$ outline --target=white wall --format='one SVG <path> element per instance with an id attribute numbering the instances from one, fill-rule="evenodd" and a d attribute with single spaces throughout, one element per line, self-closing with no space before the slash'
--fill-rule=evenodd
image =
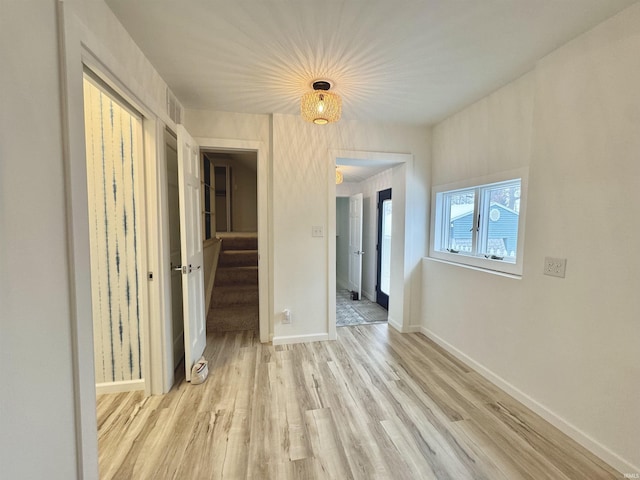
<path id="1" fill-rule="evenodd" d="M 192 136 L 198 137 L 237 140 L 262 141 L 268 149 L 270 144 L 270 115 L 246 114 L 222 112 L 218 112 L 207 110 L 186 110 L 184 120 L 185 126 Z"/>
<path id="2" fill-rule="evenodd" d="M 429 156 L 430 149 L 428 128 L 368 124 L 346 121 L 321 127 L 306 123 L 297 115 L 273 115 L 273 172 L 274 292 L 275 336 L 284 339 L 303 338 L 307 336 L 321 336 L 328 333 L 328 242 L 336 239 L 311 238 L 311 226 L 321 226 L 328 232 L 328 182 L 335 169 L 329 154 L 331 149 L 368 151 L 413 153 L 414 160 L 407 187 L 407 235 L 413 240 L 405 254 L 407 296 L 404 311 L 406 325 L 419 325 L 419 299 L 421 282 L 419 259 L 426 254 Z M 281 325 L 279 313 L 286 308 L 291 309 L 293 321 L 290 325 Z"/>
<path id="3" fill-rule="evenodd" d="M 2 1 L 0 5 L 0 86 L 2 110 L 0 120 L 0 379 L 2 387 L 0 422 L 0 462 L 3 478 L 25 478 L 72 479 L 77 477 L 73 379 L 66 223 L 56 16 L 54 1 Z"/>
<path id="4" fill-rule="evenodd" d="M 233 231 L 240 232 L 257 232 L 257 171 L 240 164 L 232 166 L 232 225 Z"/>
<path id="5" fill-rule="evenodd" d="M 214 158 L 214 166 L 229 166 L 231 170 L 231 216 L 232 220 L 231 224 L 233 232 L 257 232 L 258 225 L 257 200 L 257 156 L 255 157 L 254 164 L 250 165 L 247 160 L 243 161 L 232 154 L 215 154 L 210 158 Z M 220 207 L 226 208 L 225 203 L 221 201 L 216 201 L 216 210 Z"/>
<path id="6" fill-rule="evenodd" d="M 255 115 L 197 110 L 186 110 L 185 117 L 186 128 L 196 137 L 261 141 L 270 149 L 270 186 L 272 207 L 270 236 L 273 264 L 272 294 L 273 300 L 271 315 L 275 318 L 274 337 L 289 338 L 317 338 L 328 333 L 327 291 L 328 277 L 328 242 L 336 239 L 328 239 L 328 178 L 335 168 L 328 151 L 333 149 L 414 153 L 414 161 L 408 184 L 408 231 L 413 241 L 406 257 L 410 267 L 406 273 L 409 301 L 404 310 L 408 325 L 420 325 L 420 259 L 427 252 L 428 173 L 430 169 L 430 132 L 427 128 L 390 125 L 377 125 L 343 121 L 335 125 L 319 126 L 305 123 L 296 115 Z M 284 308 L 291 308 L 293 320 L 292 325 L 281 325 L 280 314 Z M 311 226 L 324 226 L 324 238 L 311 238 Z"/>
<path id="7" fill-rule="evenodd" d="M 53 0 L 1 0 L 0 37 L 2 110 L 0 195 L 1 200 L 0 231 L 2 246 L 0 250 L 2 322 L 0 332 L 3 394 L 0 421 L 0 463 L 3 477 L 12 478 L 67 479 L 78 478 L 78 471 L 84 472 L 84 478 L 97 478 L 95 409 L 84 402 L 83 414 L 94 418 L 82 424 L 86 463 L 80 467 L 76 428 L 80 415 L 73 404 L 76 398 L 90 399 L 95 393 L 94 381 L 74 385 L 71 307 L 72 288 L 69 263 L 66 176 L 62 142 L 62 103 L 59 64 L 57 2 Z M 80 37 L 92 51 L 140 100 L 164 117 L 165 85 L 103 2 L 72 0 L 63 2 L 66 14 L 78 13 Z M 84 337 L 79 369 L 93 371 L 91 339 L 89 335 Z M 81 66 L 78 61 L 77 89 L 68 93 L 74 103 L 82 102 Z M 79 268 L 88 269 L 88 257 L 76 258 Z M 92 319 L 88 316 L 79 320 L 90 325 Z"/>
<path id="8" fill-rule="evenodd" d="M 235 140 L 241 140 L 261 142 L 269 152 L 270 146 L 270 117 L 266 115 L 259 115 L 209 111 L 205 110 L 186 110 L 184 119 L 187 130 L 195 137 Z M 248 168 L 242 166 L 230 159 L 229 164 L 235 169 L 231 177 L 240 183 L 233 193 L 233 225 L 234 231 L 257 231 L 257 203 L 256 172 Z M 246 200 L 247 204 L 241 203 Z M 243 212 L 242 217 L 239 212 Z"/>
<path id="9" fill-rule="evenodd" d="M 503 385 L 623 472 L 640 471 L 640 364 L 637 357 L 640 334 L 640 272 L 638 187 L 640 183 L 640 63 L 636 52 L 640 51 L 640 5 L 636 4 L 540 61 L 533 72 L 439 124 L 434 130 L 433 181 L 438 184 L 528 165 L 530 169 L 523 272 L 521 281 L 427 260 L 423 264 L 423 328 L 460 353 Z M 566 278 L 560 279 L 542 275 L 544 256 L 568 258 Z"/>

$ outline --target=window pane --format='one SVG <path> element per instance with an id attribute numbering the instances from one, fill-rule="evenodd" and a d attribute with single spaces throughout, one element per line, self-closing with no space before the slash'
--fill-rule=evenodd
<path id="1" fill-rule="evenodd" d="M 483 190 L 485 222 L 486 230 L 481 232 L 483 239 L 480 243 L 483 247 L 480 253 L 484 255 L 502 257 L 508 261 L 515 261 L 516 256 L 518 231 L 520 194 L 520 181 L 487 188 Z"/>
<path id="2" fill-rule="evenodd" d="M 384 200 L 382 207 L 383 211 L 382 222 L 382 232 L 381 257 L 380 290 L 389 296 L 390 288 L 390 268 L 391 260 L 390 258 L 392 214 L 392 200 Z"/>
<path id="3" fill-rule="evenodd" d="M 445 217 L 444 225 L 448 225 L 448 231 L 442 233 L 446 235 L 446 240 L 443 244 L 445 248 L 453 252 L 468 253 L 472 253 L 472 230 L 474 223 L 474 207 L 475 195 L 474 190 L 467 190 L 458 192 L 445 194 L 444 198 L 445 206 Z"/>

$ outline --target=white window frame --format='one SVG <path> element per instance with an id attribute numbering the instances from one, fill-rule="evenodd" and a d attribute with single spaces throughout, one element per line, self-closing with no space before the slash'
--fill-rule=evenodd
<path id="1" fill-rule="evenodd" d="M 442 185 L 434 186 L 432 190 L 431 219 L 430 257 L 458 265 L 471 267 L 492 272 L 496 272 L 521 277 L 523 269 L 524 241 L 528 176 L 528 168 L 519 169 Z M 506 183 L 520 179 L 520 198 L 518 222 L 518 233 L 515 262 L 504 260 L 487 258 L 483 255 L 478 253 L 478 236 L 476 231 L 472 237 L 472 253 L 454 253 L 446 250 L 445 240 L 447 236 L 449 220 L 445 220 L 445 207 L 442 194 L 468 190 L 475 190 L 473 217 L 475 226 L 478 220 L 479 209 L 483 207 L 484 199 L 479 194 L 484 188 L 497 186 L 501 183 Z M 487 215 L 479 215 L 485 229 L 487 222 Z"/>

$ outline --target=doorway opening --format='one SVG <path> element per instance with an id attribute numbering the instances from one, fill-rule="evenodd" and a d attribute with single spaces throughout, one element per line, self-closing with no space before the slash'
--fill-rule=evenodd
<path id="1" fill-rule="evenodd" d="M 383 188 L 390 189 L 392 181 L 392 165 L 382 162 L 375 165 L 364 165 L 339 163 L 339 168 L 343 176 L 343 182 L 336 187 L 336 326 L 348 326 L 371 323 L 386 322 L 388 317 L 387 307 L 389 298 L 383 308 L 379 303 L 377 271 L 379 262 L 377 254 L 379 241 L 379 224 L 376 213 L 379 190 Z M 388 274 L 390 264 L 383 271 L 384 275 Z M 390 235 L 390 217 L 387 227 Z"/>
<path id="2" fill-rule="evenodd" d="M 258 233 L 258 151 L 207 150 L 202 152 L 203 177 L 205 273 L 207 308 L 207 330 L 211 332 L 250 330 L 258 334 L 260 329 L 260 311 Z"/>
<path id="3" fill-rule="evenodd" d="M 95 382 L 97 394 L 148 389 L 147 363 L 145 335 L 147 314 L 146 267 L 146 249 L 144 197 L 143 137 L 143 116 L 92 72 L 86 68 L 83 77 L 89 241 Z"/>
<path id="4" fill-rule="evenodd" d="M 171 343 L 173 361 L 171 366 L 176 373 L 185 359 L 183 296 L 181 265 L 181 240 L 179 194 L 179 175 L 177 143 L 177 137 L 166 128 L 164 132 L 165 154 L 165 163 L 167 190 L 169 245 L 170 269 L 171 313 Z"/>
<path id="5" fill-rule="evenodd" d="M 347 197 L 360 192 L 353 190 L 353 181 L 350 181 L 350 170 L 357 176 L 370 169 L 378 169 L 372 178 L 371 173 L 359 178 L 356 183 L 368 179 L 368 189 L 364 195 L 363 206 L 363 215 L 364 223 L 370 221 L 377 225 L 377 193 L 392 187 L 394 196 L 391 223 L 392 242 L 389 251 L 389 293 L 388 310 L 384 310 L 376 301 L 376 275 L 377 269 L 376 258 L 377 228 L 374 227 L 374 235 L 366 235 L 367 229 L 363 224 L 363 269 L 362 298 L 369 300 L 378 308 L 385 312 L 388 324 L 397 330 L 403 332 L 409 328 L 404 314 L 409 312 L 410 292 L 407 287 L 408 275 L 405 264 L 405 252 L 408 240 L 406 235 L 407 221 L 407 205 L 408 173 L 412 169 L 413 154 L 343 150 L 330 150 L 329 155 L 331 168 L 327 169 L 328 192 L 329 232 L 336 235 L 336 242 L 329 242 L 329 270 L 327 290 L 328 300 L 328 329 L 329 339 L 337 339 L 337 307 L 340 300 L 338 296 L 341 279 L 339 272 L 340 256 L 340 238 L 348 229 L 340 225 L 341 220 L 340 204 L 346 202 L 340 197 Z M 342 171 L 343 183 L 336 185 L 334 164 Z"/>

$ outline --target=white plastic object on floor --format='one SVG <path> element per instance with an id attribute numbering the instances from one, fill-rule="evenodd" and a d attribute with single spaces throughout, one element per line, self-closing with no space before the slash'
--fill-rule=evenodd
<path id="1" fill-rule="evenodd" d="M 193 365 L 191 375 L 191 384 L 194 385 L 202 384 L 207 379 L 208 373 L 208 362 L 202 357 Z"/>

